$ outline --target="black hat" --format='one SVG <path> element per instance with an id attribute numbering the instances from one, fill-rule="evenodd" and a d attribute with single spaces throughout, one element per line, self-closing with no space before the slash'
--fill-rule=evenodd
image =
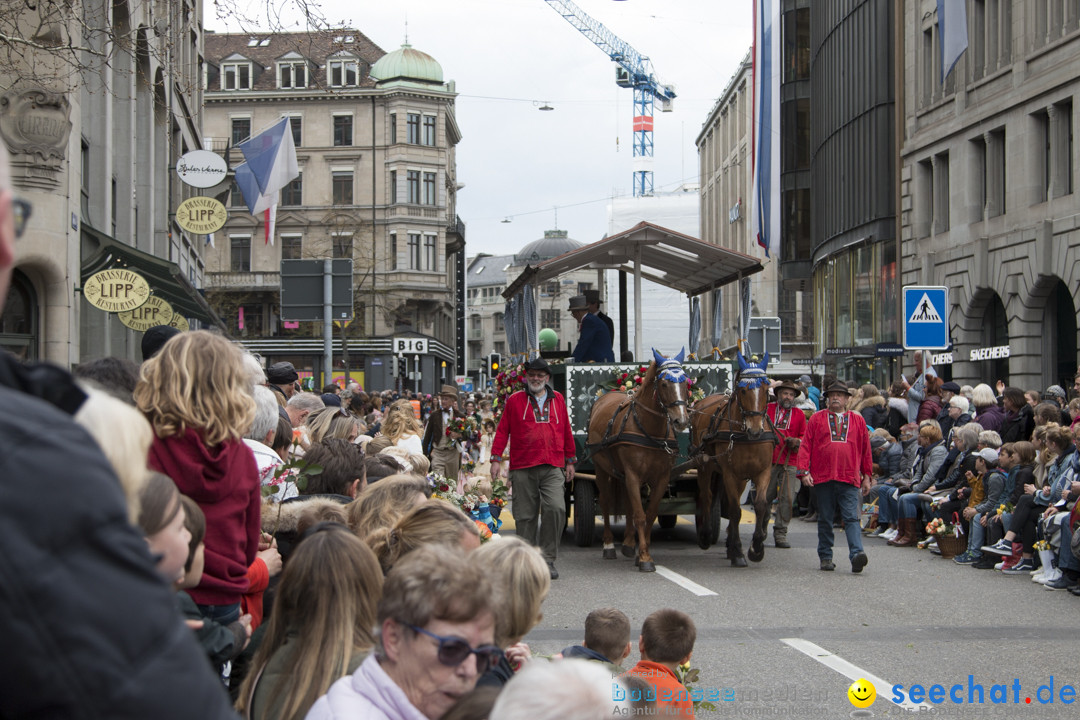
<path id="1" fill-rule="evenodd" d="M 959 384 L 952 381 L 950 381 L 945 383 L 941 386 L 941 390 L 951 392 L 957 394 L 961 392 L 961 388 Z"/>
<path id="2" fill-rule="evenodd" d="M 547 362 L 542 357 L 537 357 L 524 364 L 525 371 L 534 371 L 543 372 L 550 375 L 550 368 Z"/>
<path id="3" fill-rule="evenodd" d="M 825 390 L 825 395 L 827 396 L 832 393 L 842 393 L 850 395 L 851 391 L 844 381 L 836 380 Z"/>
<path id="4" fill-rule="evenodd" d="M 595 304 L 600 305 L 602 302 L 600 298 L 600 294 L 599 290 L 593 289 L 588 289 L 584 291 L 584 295 L 588 304 Z"/>
<path id="5" fill-rule="evenodd" d="M 297 381 L 299 377 L 292 363 L 288 362 L 279 362 L 267 367 L 266 372 L 267 382 L 271 384 L 278 385 L 290 384 Z"/>
<path id="6" fill-rule="evenodd" d="M 324 393 L 320 396 L 326 406 L 342 407 L 341 399 L 337 394 L 331 393 Z"/>
<path id="7" fill-rule="evenodd" d="M 169 339 L 176 335 L 180 334 L 180 330 L 174 327 L 166 325 L 157 325 L 146 330 L 141 342 L 141 349 L 144 362 L 155 356 Z"/>

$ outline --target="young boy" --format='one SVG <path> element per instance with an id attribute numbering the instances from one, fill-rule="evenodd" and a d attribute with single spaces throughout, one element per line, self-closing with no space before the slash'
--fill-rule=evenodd
<path id="1" fill-rule="evenodd" d="M 185 524 L 191 536 L 184 578 L 174 586 L 179 607 L 185 620 L 203 623 L 201 627 L 195 629 L 196 638 L 213 664 L 218 668 L 237 657 L 247 645 L 251 634 L 251 615 L 244 615 L 237 621 L 226 626 L 209 619 L 204 618 L 195 602 L 185 590 L 197 586 L 202 579 L 205 557 L 205 545 L 204 541 L 206 526 L 205 517 L 198 505 L 188 497 L 180 496 L 185 516 Z"/>
<path id="2" fill-rule="evenodd" d="M 600 662 L 613 666 L 613 671 L 622 673 L 622 663 L 631 653 L 630 624 L 628 617 L 617 608 L 607 607 L 590 611 L 585 622 L 585 635 L 583 645 L 566 647 L 560 654 L 565 658 L 578 658 Z"/>
<path id="3" fill-rule="evenodd" d="M 696 638 L 696 628 L 692 619 L 684 613 L 673 609 L 663 609 L 650 614 L 644 622 L 639 640 L 640 661 L 627 674 L 644 680 L 654 688 L 658 707 L 673 717 L 692 718 L 694 714 L 693 704 L 685 688 L 680 681 L 676 672 L 678 666 L 689 662 Z"/>

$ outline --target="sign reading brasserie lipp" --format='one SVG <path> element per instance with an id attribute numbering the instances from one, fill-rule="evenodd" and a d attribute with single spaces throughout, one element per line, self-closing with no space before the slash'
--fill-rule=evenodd
<path id="1" fill-rule="evenodd" d="M 209 234 L 215 232 L 223 227 L 227 219 L 227 212 L 225 206 L 214 198 L 198 196 L 189 198 L 181 203 L 176 210 L 176 219 L 181 228 L 196 234 Z"/>
<path id="2" fill-rule="evenodd" d="M 190 324 L 186 318 L 178 312 L 174 312 L 172 319 L 168 324 L 173 327 L 178 329 L 182 332 L 187 332 L 190 328 Z"/>
<path id="3" fill-rule="evenodd" d="M 150 289 L 146 280 L 138 273 L 125 269 L 111 269 L 101 271 L 88 278 L 82 289 L 83 295 L 91 305 L 107 312 L 122 312 L 132 310 L 143 305 L 150 296 Z"/>
<path id="4" fill-rule="evenodd" d="M 150 328 L 159 325 L 169 325 L 175 313 L 171 305 L 162 298 L 155 296 L 150 296 L 145 303 L 136 309 L 119 313 L 118 317 L 122 324 L 136 331 L 144 332 Z"/>
<path id="5" fill-rule="evenodd" d="M 177 162 L 176 171 L 180 179 L 187 185 L 199 188 L 208 188 L 216 186 L 225 179 L 228 169 L 224 158 L 216 153 L 205 150 L 194 150 L 183 155 Z"/>

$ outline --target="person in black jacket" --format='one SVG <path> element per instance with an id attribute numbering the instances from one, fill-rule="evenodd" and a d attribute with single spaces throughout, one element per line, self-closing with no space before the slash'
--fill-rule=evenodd
<path id="1" fill-rule="evenodd" d="M 176 609 L 170 588 L 157 572 L 145 540 L 128 521 L 126 504 L 114 471 L 89 434 L 71 419 L 87 397 L 64 370 L 46 366 L 22 366 L 12 355 L 0 352 L 0 489 L 0 529 L 5 545 L 0 557 L 0 634 L 5 652 L 0 653 L 0 718 L 39 717 L 134 719 L 235 718 L 226 693 Z M 0 310 L 6 297 L 15 260 L 15 227 L 5 145 L 0 142 Z"/>
<path id="2" fill-rule="evenodd" d="M 1005 418 L 1000 428 L 999 432 L 1002 442 L 1005 443 L 1030 440 L 1035 425 L 1032 407 L 1028 404 L 1022 389 L 1010 386 L 1005 388 L 1003 392 L 1003 408 L 1005 412 Z"/>

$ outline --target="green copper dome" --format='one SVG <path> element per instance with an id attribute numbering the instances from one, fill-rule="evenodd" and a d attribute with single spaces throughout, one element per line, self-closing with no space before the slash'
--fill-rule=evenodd
<path id="1" fill-rule="evenodd" d="M 383 56 L 371 68 L 370 75 L 379 82 L 386 82 L 394 80 L 411 80 L 429 83 L 443 84 L 443 71 L 441 65 L 431 56 L 413 48 L 406 42 L 402 47 Z"/>

